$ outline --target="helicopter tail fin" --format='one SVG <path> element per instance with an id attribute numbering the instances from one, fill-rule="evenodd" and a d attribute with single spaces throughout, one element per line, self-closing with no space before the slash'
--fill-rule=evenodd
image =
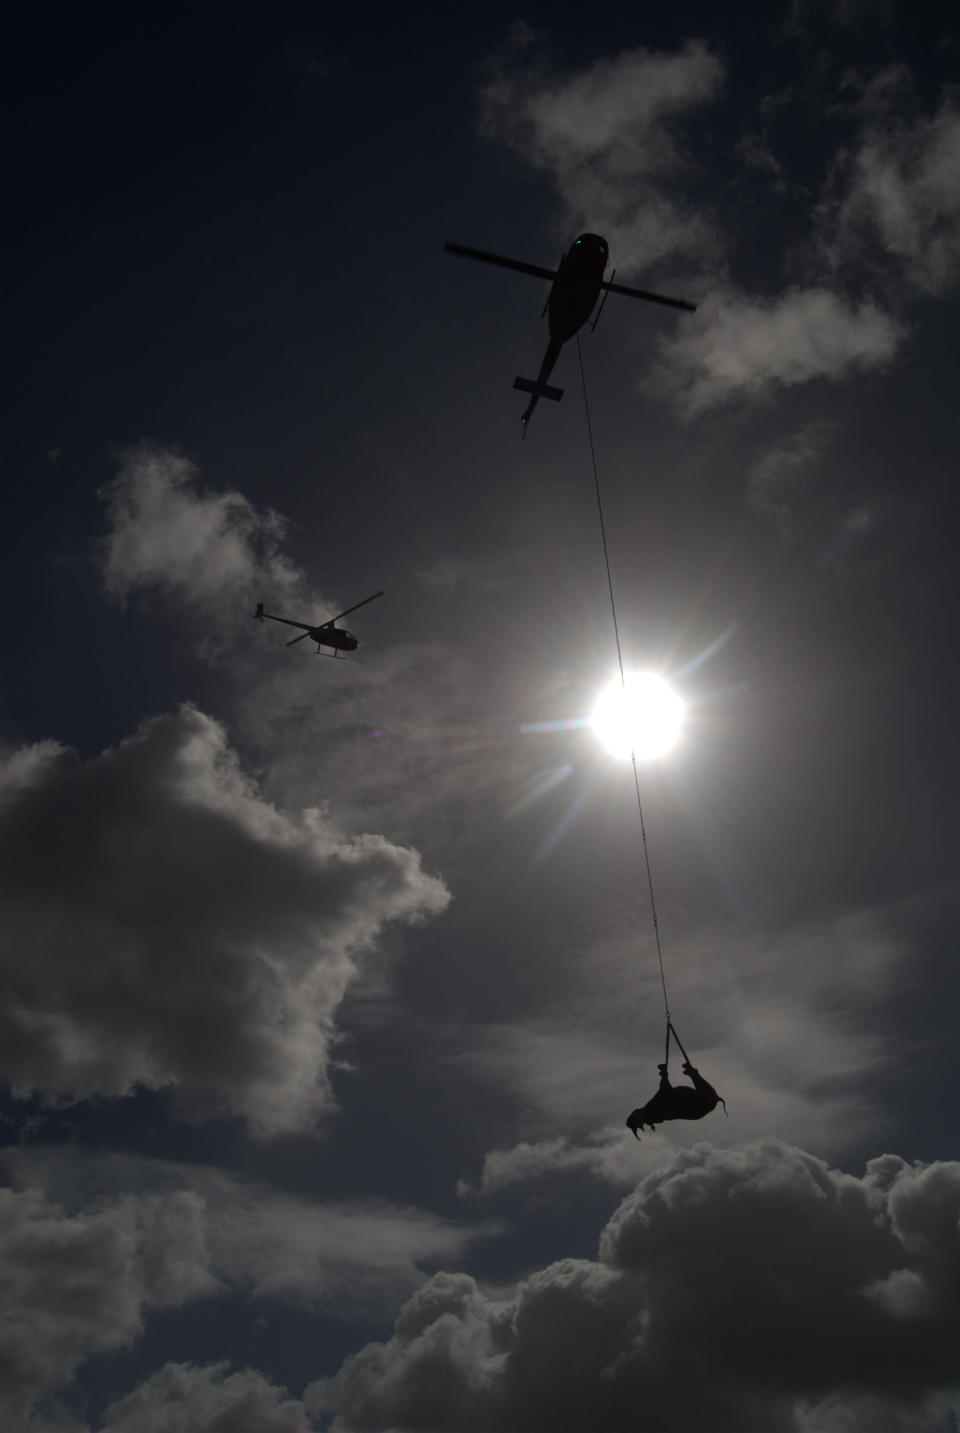
<path id="1" fill-rule="evenodd" d="M 263 620 L 264 612 L 263 604 L 258 602 L 254 617 L 256 621 L 256 619 Z"/>
<path id="2" fill-rule="evenodd" d="M 538 398 L 543 397 L 558 401 L 562 399 L 563 389 L 544 384 L 518 376 L 514 382 L 514 388 L 534 395 Z"/>

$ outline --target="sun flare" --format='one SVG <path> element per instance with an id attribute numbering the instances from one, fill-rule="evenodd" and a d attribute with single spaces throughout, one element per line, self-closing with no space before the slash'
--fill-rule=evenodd
<path id="1" fill-rule="evenodd" d="M 604 744 L 615 756 L 628 756 L 634 754 L 643 760 L 663 755 L 673 747 L 679 736 L 683 720 L 683 703 L 670 686 L 660 677 L 651 673 L 626 676 L 625 688 L 618 678 L 600 693 L 590 720 L 590 725 Z"/>

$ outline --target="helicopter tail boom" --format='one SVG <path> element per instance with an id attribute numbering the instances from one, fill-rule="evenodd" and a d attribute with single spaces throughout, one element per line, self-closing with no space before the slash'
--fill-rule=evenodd
<path id="1" fill-rule="evenodd" d="M 565 390 L 518 376 L 514 382 L 514 388 L 531 394 L 539 398 L 543 397 L 558 401 L 562 399 Z"/>

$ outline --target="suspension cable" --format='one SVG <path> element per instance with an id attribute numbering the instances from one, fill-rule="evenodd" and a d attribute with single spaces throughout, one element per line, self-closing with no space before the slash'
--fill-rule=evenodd
<path id="1" fill-rule="evenodd" d="M 592 426 L 579 331 L 577 337 L 577 348 L 596 498 L 612 618 L 616 643 L 621 688 L 626 706 L 626 693 L 625 676 L 605 522 Z M 653 927 L 667 1024 L 667 1052 L 669 1055 L 669 1039 L 672 1026 L 668 998 L 646 830 L 640 788 L 635 750 L 631 750 L 634 783 L 640 821 L 644 859 L 649 893 Z"/>

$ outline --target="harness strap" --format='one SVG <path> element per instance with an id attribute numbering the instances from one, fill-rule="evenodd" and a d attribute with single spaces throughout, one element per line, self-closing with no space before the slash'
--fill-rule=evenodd
<path id="1" fill-rule="evenodd" d="M 679 1048 L 683 1056 L 686 1063 L 689 1064 L 689 1058 L 675 1029 L 670 1019 L 668 1017 L 666 1037 L 665 1060 L 665 1065 L 668 1065 L 671 1035 Z M 722 1096 L 717 1095 L 718 1102 L 723 1106 L 725 1116 L 728 1114 L 726 1103 Z"/>
<path id="2" fill-rule="evenodd" d="M 685 1062 L 689 1063 L 689 1057 L 673 1025 L 672 1021 L 668 1017 L 666 1031 L 665 1058 L 665 1064 L 669 1065 L 669 1057 L 671 1036 L 676 1043 L 680 1050 Z"/>

